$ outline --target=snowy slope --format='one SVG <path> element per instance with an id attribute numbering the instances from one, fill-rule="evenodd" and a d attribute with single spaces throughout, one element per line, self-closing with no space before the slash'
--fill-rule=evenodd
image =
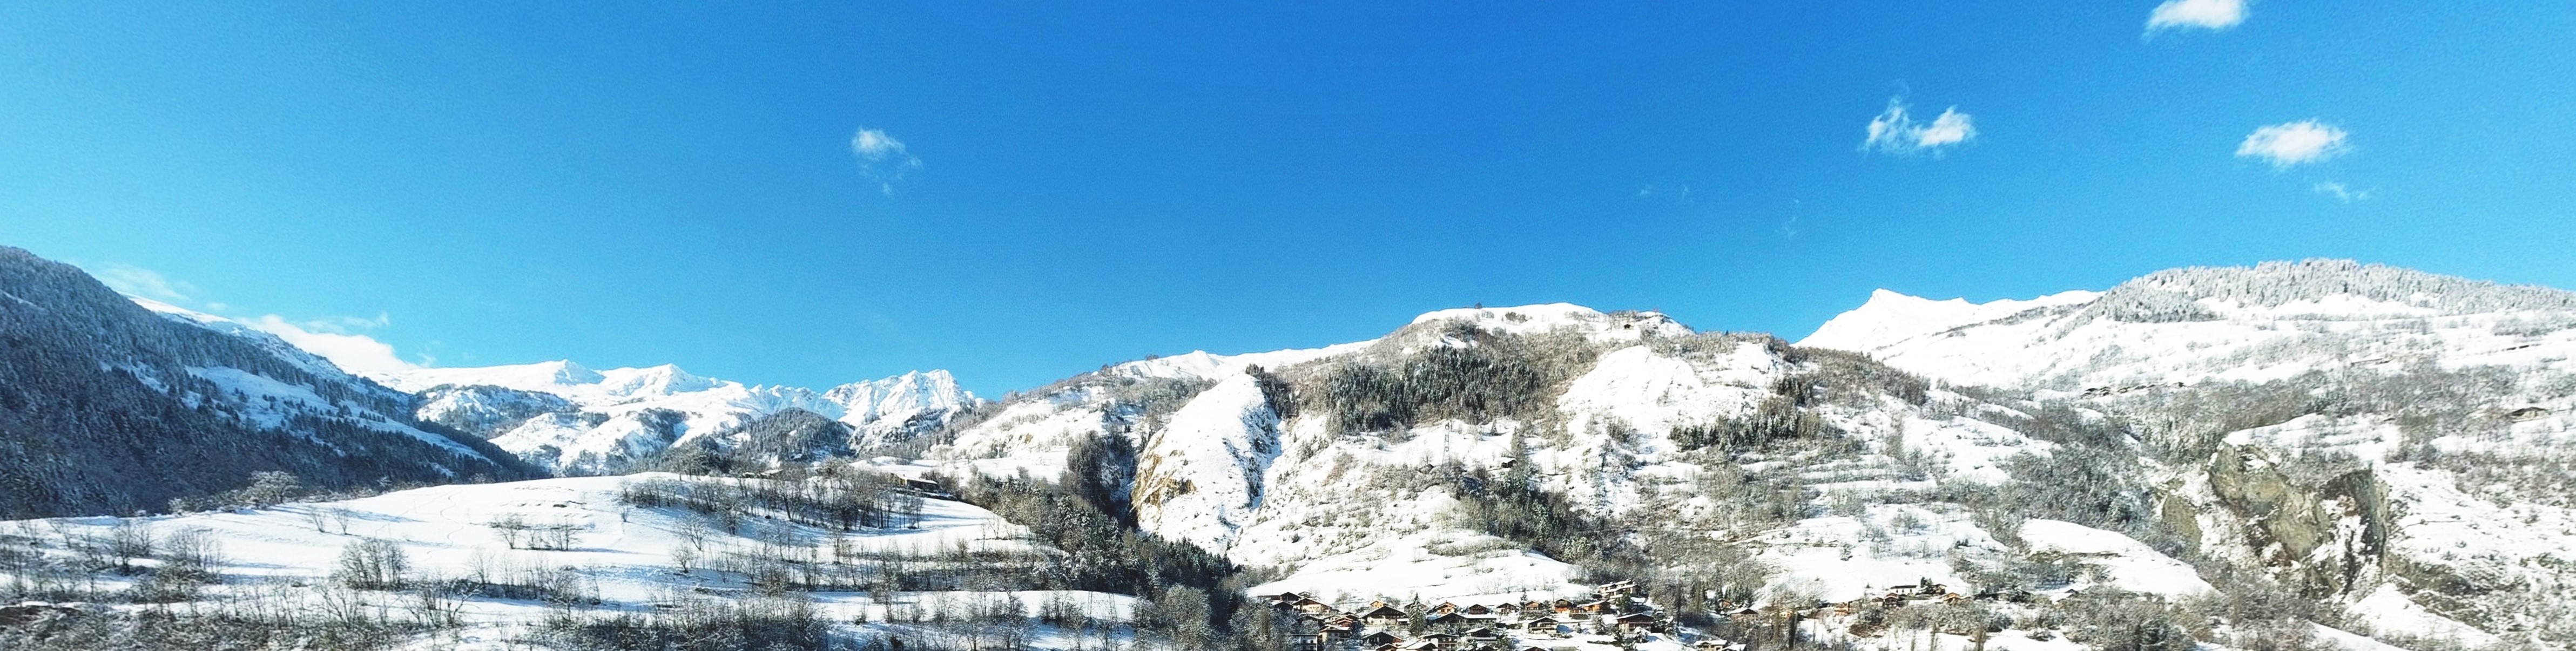
<path id="1" fill-rule="evenodd" d="M 2218 380 L 2273 381 L 2311 371 L 2387 367 L 2426 362 L 2447 366 L 2490 365 L 2565 371 L 2576 348 L 2576 293 L 2544 288 L 2497 285 L 2385 267 L 2338 261 L 2312 261 L 2227 269 L 2190 268 L 2150 274 L 2101 293 L 2072 291 L 2026 301 L 1933 301 L 1880 290 L 1864 305 L 1827 322 L 1798 345 L 1863 352 L 1898 368 L 1952 382 L 1998 386 L 2033 386 L 2062 390 L 2117 389 Z"/>
<path id="2" fill-rule="evenodd" d="M 1434 599 L 1587 594 L 1585 571 L 1457 520 L 1460 504 L 1444 476 L 1505 472 L 1519 447 L 1541 488 L 1600 518 L 1685 519 L 1724 517 L 1695 497 L 1709 460 L 1669 438 L 1679 428 L 1706 426 L 1753 411 L 1784 377 L 1814 368 L 1785 358 L 1773 339 L 1695 333 L 1658 313 L 1606 313 L 1564 304 L 1448 310 L 1428 313 L 1383 338 L 1323 348 L 1223 356 L 1200 353 L 1119 364 L 1006 404 L 925 457 L 950 472 L 1049 477 L 1064 473 L 1067 450 L 1087 440 L 1123 436 L 1138 447 L 1132 497 L 1140 528 L 1224 554 L 1244 565 L 1285 572 L 1253 592 L 1304 591 L 1320 595 L 1407 596 Z M 1430 349 L 1483 347 L 1470 331 L 1510 334 L 1580 361 L 1546 403 L 1545 419 L 1428 420 L 1396 432 L 1341 432 L 1312 409 L 1283 418 L 1276 405 L 1288 396 L 1268 395 L 1246 368 L 1257 365 L 1306 391 L 1338 365 L 1408 359 Z M 1940 474 L 1972 481 L 1999 481 L 1998 458 L 2021 452 L 2047 453 L 2048 445 L 1989 423 L 1891 400 L 1857 398 L 1832 412 L 1832 421 L 1860 431 L 1903 430 L 1901 444 L 1942 463 Z M 1866 492 L 1928 486 L 1931 480 L 1896 481 L 1893 456 L 1873 453 L 1832 471 L 1850 480 L 1841 490 Z M 1887 585 L 1949 570 L 1934 556 L 1863 572 L 1841 571 L 1856 598 L 1864 584 Z M 2000 554 L 2008 553 L 1954 511 L 1952 529 Z M 1190 393 L 1180 398 L 1152 398 L 1151 387 L 1180 387 Z M 1897 546 L 1929 549 L 1935 543 L 1919 541 Z"/>
<path id="3" fill-rule="evenodd" d="M 2069 292 L 2027 301 L 1931 301 L 1882 291 L 1817 330 L 1800 344 L 1863 352 L 1891 365 L 1946 382 L 2030 390 L 2089 401 L 2106 412 L 2144 414 L 2147 434 L 2218 450 L 2208 462 L 2160 468 L 2168 519 L 2195 533 L 2206 556 L 2323 585 L 2329 600 L 2393 633 L 2494 641 L 2494 632 L 2558 626 L 2576 580 L 2566 555 L 2575 516 L 2554 471 L 2576 452 L 2576 422 L 2568 418 L 2576 381 L 2576 293 L 2537 287 L 2500 285 L 2383 266 L 2326 260 L 2238 268 L 2192 268 L 2153 273 L 2102 292 Z M 2256 402 L 2236 409 L 2291 409 L 2254 422 L 2171 420 L 2201 404 Z M 2035 542 L 2070 538 L 2043 528 Z"/>
<path id="4" fill-rule="evenodd" d="M 620 503 L 621 488 L 637 481 L 680 479 L 678 475 L 647 473 L 625 477 L 562 478 L 511 483 L 437 486 L 337 502 L 279 504 L 269 508 L 146 518 L 72 518 L 0 526 L 47 543 L 48 553 L 67 554 L 58 541 L 108 538 L 119 525 L 139 526 L 157 539 L 188 531 L 219 541 L 221 582 L 200 599 L 214 602 L 263 594 L 269 598 L 321 598 L 318 587 L 330 584 L 344 549 L 363 541 L 391 541 L 407 558 L 406 580 L 431 585 L 445 580 L 510 581 L 564 572 L 568 583 L 600 600 L 595 609 L 641 614 L 701 595 L 747 597 L 745 577 L 706 568 L 727 556 L 750 553 L 809 558 L 940 558 L 940 554 L 1042 555 L 1052 551 L 1029 540 L 1025 530 L 971 504 L 927 499 L 917 520 L 903 527 L 839 532 L 757 518 L 734 532 L 709 526 L 706 518 L 675 508 L 642 508 Z M 910 631 L 891 623 L 911 614 L 1012 597 L 1034 616 L 1039 604 L 1054 598 L 1075 604 L 1097 620 L 1126 619 L 1136 600 L 1129 596 L 1086 592 L 952 592 L 817 592 L 808 598 L 825 620 L 847 631 Z M 453 604 L 466 625 L 421 648 L 498 649 L 527 647 L 510 643 L 553 612 L 544 601 L 462 596 Z M 572 539 L 559 549 L 537 549 L 507 537 L 493 524 L 512 518 L 536 525 L 569 527 Z M 414 599 L 409 593 L 356 594 L 337 597 L 404 607 Z M 103 589 L 115 589 L 133 579 L 109 576 Z M 682 571 L 684 554 L 696 567 Z"/>

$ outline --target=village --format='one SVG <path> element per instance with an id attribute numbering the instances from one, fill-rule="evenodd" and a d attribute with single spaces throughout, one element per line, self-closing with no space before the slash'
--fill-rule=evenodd
<path id="1" fill-rule="evenodd" d="M 1587 647 L 1635 648 L 1649 642 L 1710 651 L 1744 651 L 1759 645 L 1709 636 L 1680 627 L 1668 612 L 1660 611 L 1640 597 L 1634 582 L 1622 581 L 1596 586 L 1591 600 L 1552 599 L 1504 600 L 1497 603 L 1397 603 L 1382 598 L 1345 608 L 1313 595 L 1291 592 L 1260 596 L 1263 603 L 1294 618 L 1288 627 L 1290 648 L 1302 651 L 1559 651 Z M 1925 605 L 1961 605 L 1976 599 L 1925 579 L 1913 584 L 1891 586 L 1876 596 L 1772 612 L 1789 621 L 1830 621 L 1870 610 Z M 1764 617 L 1765 610 L 1729 602 L 1720 604 L 1716 614 L 1740 625 L 1749 625 Z"/>
<path id="2" fill-rule="evenodd" d="M 1669 622 L 1633 596 L 1635 583 L 1623 581 L 1597 587 L 1592 600 L 1578 602 L 1568 599 L 1508 601 L 1497 603 L 1394 603 L 1381 598 L 1347 609 L 1310 595 L 1293 592 L 1262 596 L 1264 602 L 1295 617 L 1289 627 L 1290 647 L 1299 651 L 1323 651 L 1343 649 L 1429 651 L 1545 651 L 1582 642 L 1607 643 L 1632 642 L 1672 630 Z"/>

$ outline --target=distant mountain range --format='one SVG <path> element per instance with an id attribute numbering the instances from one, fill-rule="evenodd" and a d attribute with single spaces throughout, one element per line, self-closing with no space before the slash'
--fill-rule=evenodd
<path id="1" fill-rule="evenodd" d="M 1765 334 L 1698 332 L 1664 315 L 1557 304 L 1433 311 L 1368 342 L 1238 355 L 1186 354 L 1120 363 L 988 403 L 937 370 L 823 389 L 746 386 L 660 367 L 595 371 L 567 361 L 355 377 L 238 323 L 168 308 L 156 316 L 72 270 L 13 250 L 0 269 L 0 438 L 0 498 L 19 513 L 102 513 L 154 507 L 154 499 L 234 488 L 248 470 L 284 468 L 323 482 L 621 473 L 650 468 L 728 474 L 842 461 L 928 480 L 1061 481 L 1139 529 L 1261 571 L 1249 593 L 1496 603 L 1543 595 L 1579 596 L 1608 579 L 1636 579 L 1653 602 L 1686 612 L 1826 603 L 1814 625 L 1862 642 L 1878 629 L 1849 612 L 1900 587 L 1956 586 L 1959 600 L 1992 605 L 1997 648 L 2059 648 L 2085 628 L 2039 617 L 2066 603 L 2101 612 L 2149 612 L 2194 638 L 2254 649 L 2256 622 L 2287 622 L 2333 639 L 2560 646 L 2576 639 L 2576 503 L 2563 480 L 2576 451 L 2576 294 L 2333 260 L 2161 271 L 2106 289 L 1982 304 L 1881 292 L 1795 343 Z"/>

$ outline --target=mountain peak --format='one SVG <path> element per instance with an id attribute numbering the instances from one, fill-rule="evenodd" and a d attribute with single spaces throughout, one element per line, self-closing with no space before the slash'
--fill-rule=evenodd
<path id="1" fill-rule="evenodd" d="M 1565 329 L 1576 329 L 1596 338 L 1635 338 L 1649 333 L 1666 336 L 1687 336 L 1693 331 L 1659 312 L 1629 311 L 1606 313 L 1588 307 L 1567 303 L 1549 303 L 1507 307 L 1477 307 L 1440 310 L 1418 315 L 1409 325 L 1419 325 L 1442 322 L 1464 323 L 1486 330 L 1519 334 L 1536 334 Z"/>

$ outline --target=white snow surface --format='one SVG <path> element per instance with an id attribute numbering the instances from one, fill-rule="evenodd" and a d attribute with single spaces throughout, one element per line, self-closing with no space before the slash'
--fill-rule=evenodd
<path id="1" fill-rule="evenodd" d="M 1234 532 L 1249 521 L 1251 512 L 1261 507 L 1260 478 L 1279 452 L 1278 431 L 1279 419 L 1253 377 L 1239 372 L 1193 398 L 1176 412 L 1140 453 L 1136 482 L 1138 523 L 1143 528 L 1211 550 L 1224 550 L 1232 544 Z"/>
<path id="2" fill-rule="evenodd" d="M 674 564 L 674 552 L 694 548 L 702 559 L 775 545 L 801 546 L 825 559 L 834 553 L 831 531 L 755 518 L 739 534 L 693 525 L 699 517 L 677 509 L 629 507 L 617 500 L 624 482 L 680 476 L 650 472 L 627 477 L 588 477 L 422 488 L 345 501 L 284 504 L 269 508 L 132 519 L 159 535 L 199 529 L 219 539 L 226 581 L 211 594 L 221 599 L 228 587 L 273 581 L 309 585 L 328 583 L 343 548 L 368 539 L 394 542 L 406 553 L 414 579 L 567 568 L 595 586 L 608 611 L 644 612 L 698 588 L 729 595 L 744 590 L 741 580 L 700 568 L 683 574 Z M 860 555 L 887 554 L 934 558 L 951 550 L 1045 553 L 1021 528 L 979 507 L 932 498 L 915 526 L 846 533 L 839 542 Z M 468 628 L 444 643 L 474 648 L 511 648 L 499 643 L 545 617 L 548 606 L 534 601 L 462 597 L 460 603 Z M 852 620 L 886 622 L 889 607 L 919 608 L 1001 596 L 996 592 L 904 593 L 882 604 L 860 594 L 826 592 L 811 597 L 823 620 L 848 629 Z M 513 549 L 489 524 L 512 514 L 535 525 L 569 525 L 575 529 L 574 545 L 562 550 Z M 1104 620 L 1126 619 L 1136 600 L 1124 595 L 1083 592 L 1012 592 L 1031 613 L 1046 597 L 1062 594 Z M 51 520 L 65 534 L 101 536 L 126 518 L 90 517 Z"/>
<path id="3" fill-rule="evenodd" d="M 2207 593 L 2215 590 L 2189 565 L 2167 556 L 2123 534 L 2055 520 L 2031 519 L 2021 525 L 2018 535 L 2035 551 L 2064 553 L 2101 570 L 2104 582 L 2127 591 L 2178 597 Z"/>
<path id="4" fill-rule="evenodd" d="M 2482 312 L 2443 311 L 2411 304 L 2340 294 L 2267 306 L 2211 297 L 2189 302 L 2209 319 L 2135 323 L 2102 316 L 2103 293 L 2067 292 L 2026 301 L 1933 301 L 1880 290 L 1862 307 L 1833 318 L 1798 344 L 1866 353 L 1893 366 L 1947 382 L 2070 390 L 2238 380 L 2262 382 L 2316 370 L 2399 367 L 2425 361 L 2449 368 L 2477 365 L 2559 370 L 2576 369 L 2566 361 L 2576 353 L 2576 312 L 2501 307 Z"/>

